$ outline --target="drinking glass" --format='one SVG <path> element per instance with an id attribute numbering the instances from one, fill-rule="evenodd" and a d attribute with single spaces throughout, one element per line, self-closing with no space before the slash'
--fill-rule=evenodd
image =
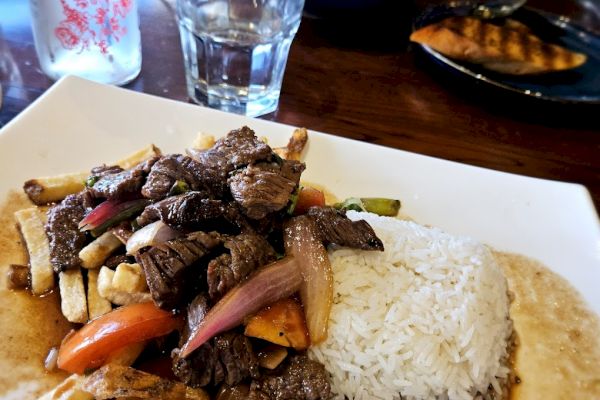
<path id="1" fill-rule="evenodd" d="M 139 74 L 141 67 L 141 42 L 138 15 L 135 0 L 30 0 L 33 32 L 36 50 L 42 69 L 46 75 L 55 80 L 67 74 L 71 74 L 104 83 L 121 85 L 131 81 Z"/>
<path id="2" fill-rule="evenodd" d="M 188 93 L 191 99 L 200 104 L 230 112 L 252 116 L 258 116 L 272 112 L 277 108 L 282 81 L 290 45 L 300 23 L 304 0 L 177 0 L 177 12 L 184 59 Z"/>

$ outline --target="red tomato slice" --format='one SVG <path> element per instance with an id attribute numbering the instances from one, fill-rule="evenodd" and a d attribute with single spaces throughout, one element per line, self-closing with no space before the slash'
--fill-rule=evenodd
<path id="1" fill-rule="evenodd" d="M 86 369 L 95 368 L 103 365 L 108 356 L 116 350 L 133 343 L 165 335 L 179 327 L 181 323 L 181 319 L 170 312 L 162 310 L 153 303 L 149 302 L 123 306 L 89 322 L 78 331 L 64 339 L 59 351 L 58 360 L 58 367 L 66 371 L 79 374 L 83 374 Z"/>
<path id="2" fill-rule="evenodd" d="M 319 206 L 321 207 L 325 205 L 325 198 L 324 193 L 312 187 L 308 186 L 303 186 L 299 193 L 297 202 L 294 211 L 293 215 L 301 215 L 306 213 L 310 207 L 315 206 Z"/>

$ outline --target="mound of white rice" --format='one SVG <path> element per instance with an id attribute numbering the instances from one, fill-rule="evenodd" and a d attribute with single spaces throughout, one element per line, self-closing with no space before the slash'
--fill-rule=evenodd
<path id="1" fill-rule="evenodd" d="M 401 394 L 403 399 L 473 399 L 478 392 L 486 393 L 490 384 L 500 393 L 499 380 L 507 377 L 509 370 L 506 366 L 507 346 L 512 329 L 508 314 L 509 303 L 506 280 L 488 248 L 469 238 L 452 236 L 434 228 L 427 228 L 412 222 L 365 213 L 348 212 L 350 219 L 366 219 L 384 243 L 385 252 L 342 249 L 330 253 L 334 275 L 334 299 L 327 341 L 311 349 L 310 356 L 323 363 L 332 376 L 332 389 L 340 399 L 399 399 Z"/>

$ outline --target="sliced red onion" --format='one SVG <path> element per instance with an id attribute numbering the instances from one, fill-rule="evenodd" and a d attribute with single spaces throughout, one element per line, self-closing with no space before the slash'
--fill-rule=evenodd
<path id="1" fill-rule="evenodd" d="M 109 200 L 105 201 L 96 207 L 83 219 L 79 222 L 79 229 L 82 231 L 92 231 L 92 234 L 97 235 L 102 233 L 110 227 L 133 216 L 144 209 L 149 202 L 147 199 L 137 199 L 133 200 L 121 201 Z"/>
<path id="2" fill-rule="evenodd" d="M 127 254 L 133 254 L 143 247 L 152 246 L 162 243 L 175 238 L 181 235 L 181 233 L 165 224 L 161 221 L 157 221 L 150 224 L 133 233 L 127 242 L 126 247 Z"/>
<path id="3" fill-rule="evenodd" d="M 333 274 L 329 260 L 328 253 L 319 237 L 313 222 L 306 216 L 292 218 L 284 230 L 284 238 L 286 253 L 296 258 L 303 280 L 299 290 L 304 310 L 307 326 L 312 344 L 322 343 L 327 337 L 329 316 L 333 301 Z"/>
<path id="4" fill-rule="evenodd" d="M 214 336 L 241 324 L 246 317 L 254 314 L 266 306 L 276 301 L 290 296 L 298 290 L 303 281 L 294 257 L 286 257 L 257 271 L 247 280 L 230 291 L 213 307 L 199 324 L 192 332 L 189 339 L 181 349 L 180 356 L 185 357 Z"/>

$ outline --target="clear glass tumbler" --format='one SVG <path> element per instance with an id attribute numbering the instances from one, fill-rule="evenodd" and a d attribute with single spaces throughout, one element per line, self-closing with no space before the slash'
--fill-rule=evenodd
<path id="1" fill-rule="evenodd" d="M 200 104 L 230 112 L 252 116 L 264 115 L 277 109 L 282 81 L 290 45 L 300 23 L 304 0 L 177 0 L 177 11 L 184 58 L 188 93 L 191 99 Z"/>
<path id="2" fill-rule="evenodd" d="M 122 85 L 132 80 L 139 74 L 141 67 L 141 42 L 138 15 L 135 0 L 30 0 L 33 32 L 36 50 L 42 69 L 46 75 L 55 80 L 67 74 L 75 75 L 103 83 Z"/>

